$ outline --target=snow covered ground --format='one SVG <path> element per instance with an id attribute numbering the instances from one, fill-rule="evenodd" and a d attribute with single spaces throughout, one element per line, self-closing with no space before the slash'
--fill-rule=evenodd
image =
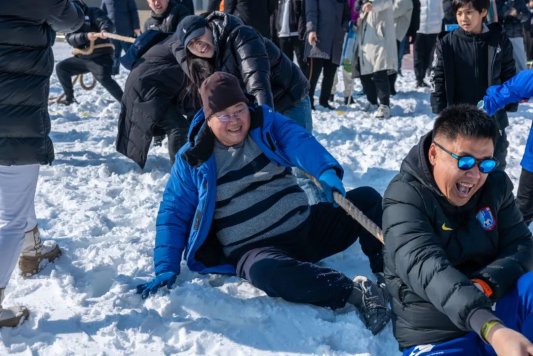
<path id="1" fill-rule="evenodd" d="M 119 104 L 99 85 L 93 91 L 87 92 L 76 86 L 77 104 L 67 107 L 52 105 L 50 109 L 56 158 L 52 166 L 42 166 L 36 201 L 37 214 L 43 237 L 58 242 L 65 253 L 56 263 L 49 265 L 36 277 L 25 280 L 15 273 L 7 288 L 6 305 L 23 304 L 31 310 L 30 318 L 20 328 L 0 330 L 0 354 L 41 355 L 116 355 L 121 354 L 254 355 L 291 354 L 343 355 L 354 354 L 387 355 L 399 354 L 390 324 L 379 336 L 372 337 L 350 307 L 337 312 L 313 306 L 293 304 L 267 296 L 246 282 L 234 277 L 192 274 L 184 265 L 174 290 L 165 289 L 143 302 L 133 288 L 153 276 L 152 254 L 155 216 L 170 167 L 165 147 L 152 148 L 144 171 L 114 150 Z M 428 92 L 414 89 L 413 71 L 406 70 L 397 84 L 399 92 L 392 100 L 392 118 L 380 122 L 359 111 L 364 100 L 360 96 L 356 104 L 333 112 L 318 110 L 314 115 L 314 134 L 344 166 L 346 174 L 344 182 L 348 189 L 368 184 L 383 192 L 410 148 L 432 127 L 433 116 L 430 112 Z M 519 165 L 533 116 L 533 104 L 520 105 L 519 113 L 510 114 L 508 167 L 507 171 L 516 185 L 520 171 Z M 351 276 L 370 273 L 367 260 L 357 245 L 322 262 Z M 66 44 L 58 43 L 55 47 L 57 61 L 70 55 Z M 58 95 L 62 90 L 54 74 L 51 83 L 51 95 Z M 121 73 L 117 80 L 123 85 L 127 74 Z M 343 96 L 339 83 L 337 100 Z"/>

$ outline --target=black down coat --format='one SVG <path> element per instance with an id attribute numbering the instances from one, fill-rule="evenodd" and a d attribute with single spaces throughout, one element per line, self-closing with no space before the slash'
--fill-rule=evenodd
<path id="1" fill-rule="evenodd" d="M 158 30 L 167 33 L 174 33 L 179 22 L 186 16 L 194 14 L 194 11 L 192 1 L 188 0 L 170 0 L 166 11 L 162 14 L 158 15 L 151 11 L 151 17 L 146 20 L 144 24 L 144 31 L 151 30 L 149 29 Z"/>
<path id="2" fill-rule="evenodd" d="M 501 84 L 515 75 L 516 71 L 513 55 L 512 45 L 508 38 L 502 33 L 501 26 L 497 23 L 489 24 L 489 31 L 478 35 L 469 34 L 460 28 L 448 33 L 442 33 L 437 40 L 434 59 L 431 70 L 432 90 L 430 98 L 433 113 L 438 114 L 446 107 L 454 104 L 465 103 L 476 105 L 479 100 L 483 99 L 488 86 Z M 499 110 L 495 116 L 501 129 L 508 126 L 508 120 L 505 110 Z M 516 111 L 518 105 L 512 104 L 506 107 L 506 111 Z"/>
<path id="3" fill-rule="evenodd" d="M 102 9 L 94 7 L 87 7 L 86 5 L 82 5 L 85 16 L 85 20 L 82 26 L 77 30 L 71 33 L 65 34 L 66 41 L 72 46 L 78 49 L 87 49 L 91 42 L 88 40 L 87 33 L 92 32 L 101 32 L 103 31 L 113 33 L 115 29 L 113 22 L 109 18 Z M 112 47 L 105 47 L 103 48 L 98 48 L 94 49 L 93 53 L 89 55 L 79 55 L 84 58 L 93 58 L 105 54 L 113 55 L 114 51 Z M 94 43 L 97 45 L 107 43 L 111 43 L 110 39 L 105 39 L 97 38 Z"/>
<path id="4" fill-rule="evenodd" d="M 54 60 L 51 47 L 55 39 L 55 31 L 68 32 L 76 30 L 83 24 L 83 14 L 80 7 L 67 0 L 21 0 L 19 1 L 0 1 L 0 165 L 50 164 L 54 158 L 53 144 L 49 137 L 50 125 L 48 110 L 49 79 L 53 70 Z"/>
<path id="5" fill-rule="evenodd" d="M 130 73 L 125 84 L 124 92 L 121 102 L 121 110 L 119 118 L 116 150 L 135 161 L 140 167 L 144 168 L 155 128 L 160 120 L 172 117 L 176 120 L 185 114 L 192 117 L 195 108 L 187 107 L 189 101 L 185 95 L 187 79 L 180 66 L 171 52 L 167 42 L 163 42 L 154 46 L 143 55 L 140 63 Z"/>
<path id="6" fill-rule="evenodd" d="M 213 12 L 207 18 L 214 39 L 216 51 L 215 56 L 215 70 L 231 73 L 239 79 L 245 92 L 253 96 L 259 105 L 267 104 L 279 112 L 283 112 L 297 103 L 308 95 L 309 87 L 308 81 L 298 66 L 294 63 L 271 41 L 263 37 L 253 28 L 245 25 L 238 17 L 220 12 Z M 185 73 L 189 76 L 187 64 L 187 51 L 183 44 L 184 39 L 182 33 L 176 33 L 173 37 L 174 41 L 172 48 L 173 52 Z"/>
<path id="7" fill-rule="evenodd" d="M 392 181 L 384 194 L 383 229 L 385 239 L 384 252 L 385 276 L 388 290 L 392 297 L 393 323 L 394 334 L 402 349 L 414 345 L 440 343 L 463 335 L 472 330 L 470 319 L 474 312 L 483 309 L 491 313 L 491 304 L 511 290 L 520 276 L 533 269 L 533 239 L 514 200 L 512 183 L 504 172 L 496 171 L 489 174 L 485 183 L 465 206 L 460 207 L 452 206 L 440 192 L 434 180 L 427 155 L 432 138 L 429 132 L 409 153 L 401 165 L 400 172 Z M 493 295 L 490 299 L 477 289 L 469 279 L 480 278 L 492 288 Z"/>

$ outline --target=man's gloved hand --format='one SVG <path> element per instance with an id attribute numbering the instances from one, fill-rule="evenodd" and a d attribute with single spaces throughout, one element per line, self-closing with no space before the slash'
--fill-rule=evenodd
<path id="1" fill-rule="evenodd" d="M 328 169 L 321 174 L 318 180 L 321 185 L 322 189 L 327 200 L 332 204 L 336 205 L 334 200 L 333 193 L 334 190 L 338 192 L 345 197 L 346 193 L 341 180 L 337 175 L 335 169 Z"/>
<path id="2" fill-rule="evenodd" d="M 165 286 L 169 289 L 171 289 L 177 278 L 177 274 L 173 272 L 164 272 L 159 274 L 155 277 L 151 281 L 137 286 L 137 294 L 141 294 L 141 298 L 145 299 L 151 294 L 156 293 L 159 288 Z"/>

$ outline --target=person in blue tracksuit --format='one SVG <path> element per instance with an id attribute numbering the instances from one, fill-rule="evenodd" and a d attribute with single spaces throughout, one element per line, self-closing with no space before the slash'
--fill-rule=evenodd
<path id="1" fill-rule="evenodd" d="M 345 194 L 342 182 L 343 169 L 335 159 L 301 126 L 265 105 L 251 107 L 235 76 L 224 72 L 216 72 L 204 80 L 200 88 L 203 109 L 194 119 L 189 132 L 189 142 L 181 148 L 176 157 L 157 217 L 154 254 L 155 278 L 151 281 L 138 286 L 137 291 L 145 298 L 162 286 L 171 287 L 180 271 L 180 261 L 183 254 L 189 270 L 204 273 L 236 274 L 273 297 L 279 297 L 292 302 L 307 303 L 336 309 L 351 303 L 359 310 L 364 323 L 374 333 L 380 332 L 390 318 L 383 289 L 365 277 L 359 276 L 353 281 L 341 273 L 315 263 L 326 257 L 344 250 L 360 237 L 363 251 L 369 258 L 374 273 L 382 272 L 381 244 L 340 208 L 333 205 L 333 190 Z M 381 224 L 381 196 L 371 187 L 361 187 L 346 193 L 347 198 L 377 224 Z M 318 178 L 329 202 L 309 206 L 306 195 L 290 172 L 292 166 L 297 166 Z"/>
<path id="2" fill-rule="evenodd" d="M 501 85 L 496 85 L 489 87 L 481 103 L 484 109 L 489 115 L 493 115 L 496 111 L 511 103 L 516 103 L 524 99 L 528 99 L 533 96 L 533 70 L 526 70 L 519 73 Z M 524 221 L 529 225 L 533 220 L 533 124 L 532 124 L 523 157 L 521 163 L 522 168 L 517 195 L 517 204 L 524 217 Z"/>

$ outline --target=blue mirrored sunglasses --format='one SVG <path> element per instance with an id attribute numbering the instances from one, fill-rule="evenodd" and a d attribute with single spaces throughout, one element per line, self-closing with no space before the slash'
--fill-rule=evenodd
<path id="1" fill-rule="evenodd" d="M 473 168 L 477 164 L 481 173 L 489 173 L 493 171 L 497 167 L 499 162 L 493 157 L 481 159 L 476 159 L 475 157 L 468 155 L 459 156 L 448 150 L 438 143 L 433 141 L 434 144 L 457 160 L 457 165 L 460 170 L 469 170 Z"/>

